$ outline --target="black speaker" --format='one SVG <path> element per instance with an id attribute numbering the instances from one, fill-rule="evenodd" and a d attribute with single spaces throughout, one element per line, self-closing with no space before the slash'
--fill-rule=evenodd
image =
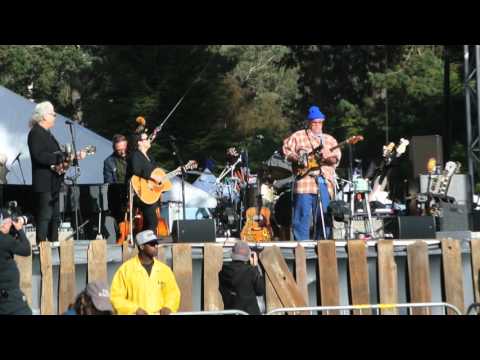
<path id="1" fill-rule="evenodd" d="M 394 239 L 436 239 L 436 229 L 435 218 L 431 216 L 399 216 L 396 220 L 385 222 L 384 234 L 391 233 Z"/>
<path id="2" fill-rule="evenodd" d="M 174 243 L 191 243 L 216 242 L 216 236 L 215 221 L 212 219 L 205 219 L 203 220 L 176 220 L 173 222 L 171 235 Z"/>
<path id="3" fill-rule="evenodd" d="M 409 158 L 413 167 L 413 177 L 418 178 L 420 174 L 427 173 L 427 163 L 430 158 L 435 158 L 438 166 L 439 165 L 443 167 L 443 150 L 442 137 L 438 135 L 431 135 L 427 136 L 413 136 L 410 142 L 409 151 Z"/>

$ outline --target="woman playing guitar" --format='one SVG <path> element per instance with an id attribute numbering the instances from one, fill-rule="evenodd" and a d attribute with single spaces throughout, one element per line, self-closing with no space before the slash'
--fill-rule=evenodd
<path id="1" fill-rule="evenodd" d="M 151 141 L 145 129 L 145 121 L 142 117 L 137 119 L 139 125 L 132 139 L 132 150 L 127 158 L 126 181 L 128 187 L 132 176 L 136 175 L 141 178 L 154 181 L 157 183 L 161 183 L 163 179 L 159 176 L 152 173 L 157 167 L 150 157 L 148 156 L 148 152 L 151 147 Z M 156 232 L 158 220 L 157 219 L 158 202 L 151 204 L 146 204 L 137 197 L 134 198 L 134 206 L 138 207 L 143 214 L 143 230 L 151 230 Z"/>

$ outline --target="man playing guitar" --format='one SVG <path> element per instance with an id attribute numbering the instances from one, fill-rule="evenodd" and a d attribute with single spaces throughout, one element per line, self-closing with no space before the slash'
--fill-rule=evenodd
<path id="1" fill-rule="evenodd" d="M 37 244 L 42 241 L 48 240 L 52 242 L 58 242 L 58 229 L 60 222 L 59 197 L 60 187 L 64 178 L 64 171 L 57 171 L 56 169 L 62 168 L 66 160 L 58 142 L 50 131 L 55 125 L 56 114 L 53 105 L 49 102 L 42 102 L 35 107 L 30 124 L 31 129 L 28 136 L 28 144 L 32 166 L 32 179 L 33 189 L 37 206 L 36 220 L 37 224 L 36 237 Z M 81 152 L 76 157 L 81 160 L 86 156 L 85 152 Z"/>
<path id="2" fill-rule="evenodd" d="M 306 168 L 308 165 L 308 155 L 321 146 L 324 146 L 321 150 L 322 160 L 319 170 L 309 172 L 308 176 L 303 176 L 295 181 L 294 190 L 294 207 L 293 228 L 294 238 L 298 241 L 309 240 L 310 236 L 309 231 L 312 214 L 317 214 L 316 229 L 314 236 L 317 240 L 321 238 L 328 239 L 330 236 L 330 224 L 324 224 L 326 234 L 323 234 L 321 211 L 317 209 L 318 199 L 318 194 L 320 193 L 323 212 L 325 215 L 330 201 L 333 196 L 335 170 L 341 159 L 341 150 L 337 147 L 334 151 L 329 150 L 337 146 L 337 141 L 333 136 L 323 133 L 323 124 L 325 116 L 317 106 L 313 106 L 309 109 L 308 120 L 308 129 L 300 130 L 296 132 L 284 140 L 283 149 L 286 159 L 299 168 Z"/>

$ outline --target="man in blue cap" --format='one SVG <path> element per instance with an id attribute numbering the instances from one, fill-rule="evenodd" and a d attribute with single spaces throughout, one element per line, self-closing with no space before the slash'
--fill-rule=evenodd
<path id="1" fill-rule="evenodd" d="M 308 124 L 307 128 L 297 131 L 283 141 L 283 151 L 286 159 L 291 162 L 294 168 L 299 170 L 305 176 L 297 176 L 294 186 L 293 232 L 295 240 L 302 241 L 311 239 L 310 234 L 310 225 L 313 213 L 317 215 L 314 223 L 317 232 L 313 235 L 316 240 L 330 238 L 331 225 L 326 216 L 327 210 L 330 200 L 334 195 L 334 182 L 335 170 L 341 159 L 341 149 L 329 150 L 338 145 L 336 138 L 323 132 L 323 125 L 326 117 L 320 110 L 318 106 L 309 107 L 307 118 Z M 320 148 L 321 161 L 318 169 L 309 169 L 308 155 Z M 322 207 L 317 207 L 320 202 Z"/>

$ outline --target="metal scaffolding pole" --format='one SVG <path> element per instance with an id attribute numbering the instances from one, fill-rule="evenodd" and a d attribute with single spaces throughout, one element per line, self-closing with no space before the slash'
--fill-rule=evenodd
<path id="1" fill-rule="evenodd" d="M 466 116 L 467 142 L 467 154 L 469 174 L 471 182 L 472 194 L 475 194 L 475 189 L 476 175 L 479 169 L 480 161 L 480 88 L 480 45 L 464 45 L 464 82 L 465 94 Z"/>

